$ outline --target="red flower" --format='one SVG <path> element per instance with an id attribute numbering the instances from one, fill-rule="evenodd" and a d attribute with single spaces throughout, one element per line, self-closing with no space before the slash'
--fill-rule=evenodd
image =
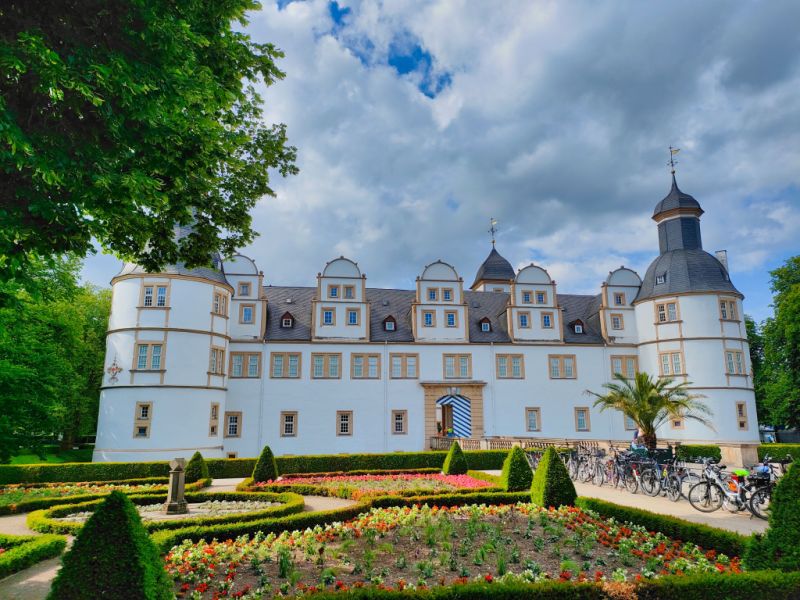
<path id="1" fill-rule="evenodd" d="M 486 574 L 484 578 L 487 583 L 492 583 L 494 578 L 493 577 L 491 574 Z"/>

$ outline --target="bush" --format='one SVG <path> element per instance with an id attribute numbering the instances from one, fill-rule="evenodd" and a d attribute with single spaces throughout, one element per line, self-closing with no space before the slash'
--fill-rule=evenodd
<path id="1" fill-rule="evenodd" d="M 58 556 L 66 546 L 66 538 L 59 535 L 25 536 L 21 536 L 0 534 L 0 547 L 5 550 L 0 556 L 0 579 L 31 566 L 43 560 Z"/>
<path id="2" fill-rule="evenodd" d="M 772 571 L 762 571 L 730 575 L 704 574 L 660 577 L 656 579 L 646 579 L 638 583 L 636 588 L 638 600 L 707 600 L 711 598 L 730 600 L 786 600 L 800 597 L 800 573 L 783 573 Z"/>
<path id="3" fill-rule="evenodd" d="M 697 459 L 709 457 L 719 461 L 721 460 L 721 451 L 719 447 L 714 445 L 681 445 L 677 447 L 676 455 L 678 459 L 684 461 L 693 462 Z"/>
<path id="4" fill-rule="evenodd" d="M 533 503 L 544 507 L 552 506 L 557 508 L 562 505 L 571 506 L 575 504 L 577 493 L 564 464 L 557 452 L 552 448 L 548 448 L 541 459 L 534 475 L 531 490 L 531 498 Z"/>
<path id="5" fill-rule="evenodd" d="M 240 458 L 236 459 L 206 459 L 211 478 L 233 478 L 248 477 L 251 475 L 257 461 L 257 458 Z"/>
<path id="6" fill-rule="evenodd" d="M 606 518 L 612 518 L 622 522 L 628 522 L 643 526 L 649 530 L 659 532 L 673 539 L 686 541 L 690 541 L 706 549 L 714 549 L 729 556 L 742 556 L 745 550 L 748 537 L 729 531 L 687 521 L 674 517 L 655 513 L 644 510 L 616 504 L 595 498 L 581 497 L 576 500 L 576 505 L 585 510 L 591 510 Z"/>
<path id="7" fill-rule="evenodd" d="M 252 473 L 252 477 L 255 482 L 262 482 L 273 481 L 278 478 L 279 473 L 275 458 L 269 446 L 265 446 L 258 460 Z"/>
<path id="8" fill-rule="evenodd" d="M 447 475 L 459 475 L 466 474 L 469 468 L 466 458 L 458 443 L 459 442 L 453 442 L 447 454 L 442 468 L 442 472 Z"/>
<path id="9" fill-rule="evenodd" d="M 763 460 L 765 456 L 769 456 L 776 461 L 783 460 L 787 454 L 791 455 L 795 461 L 800 461 L 800 444 L 789 444 L 776 443 L 772 444 L 761 444 L 758 448 L 758 454 L 759 460 Z"/>
<path id="10" fill-rule="evenodd" d="M 210 477 L 208 467 L 201 453 L 197 450 L 191 458 L 185 468 L 185 483 L 191 483 L 196 482 L 202 479 L 207 479 Z"/>
<path id="11" fill-rule="evenodd" d="M 800 468 L 794 463 L 779 481 L 772 494 L 769 515 L 769 527 L 763 536 L 756 535 L 751 542 L 745 554 L 744 564 L 749 569 L 779 569 L 785 571 L 800 570 Z"/>
<path id="12" fill-rule="evenodd" d="M 524 453 L 520 447 L 514 446 L 504 461 L 501 476 L 501 486 L 507 491 L 517 491 L 530 490 L 533 478 L 533 474 L 529 464 Z"/>
<path id="13" fill-rule="evenodd" d="M 48 599 L 53 600 L 96 598 L 135 598 L 145 600 L 170 600 L 174 597 L 173 586 L 164 569 L 163 562 L 143 525 L 133 504 L 127 496 L 118 492 L 112 492 L 89 519 L 75 539 L 72 547 L 62 560 L 62 566 L 54 581 Z"/>

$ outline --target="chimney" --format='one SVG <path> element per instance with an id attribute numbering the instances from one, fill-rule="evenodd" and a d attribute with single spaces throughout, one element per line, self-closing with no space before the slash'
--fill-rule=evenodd
<path id="1" fill-rule="evenodd" d="M 729 271 L 728 260 L 727 250 L 715 250 L 715 256 L 724 267 L 727 273 Z"/>

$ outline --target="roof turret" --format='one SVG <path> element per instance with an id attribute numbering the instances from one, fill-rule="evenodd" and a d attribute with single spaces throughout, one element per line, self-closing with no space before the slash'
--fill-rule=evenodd
<path id="1" fill-rule="evenodd" d="M 476 275 L 474 283 L 472 284 L 471 289 L 476 289 L 481 283 L 489 281 L 497 282 L 501 281 L 506 282 L 515 279 L 515 272 L 509 261 L 499 254 L 493 244 L 492 250 L 479 268 Z"/>

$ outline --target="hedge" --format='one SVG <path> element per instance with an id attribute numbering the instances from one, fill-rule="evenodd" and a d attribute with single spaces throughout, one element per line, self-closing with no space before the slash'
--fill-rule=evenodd
<path id="1" fill-rule="evenodd" d="M 501 476 L 501 487 L 508 491 L 517 491 L 530 490 L 533 477 L 533 473 L 524 452 L 518 447 L 514 447 L 509 453 L 503 464 Z"/>
<path id="2" fill-rule="evenodd" d="M 170 464 L 166 461 L 153 462 L 121 463 L 75 463 L 24 465 L 0 465 L 0 485 L 14 483 L 102 481 L 168 477 Z M 421 452 L 399 452 L 379 454 L 292 455 L 276 457 L 279 473 L 312 473 L 338 471 L 393 470 L 428 468 L 441 469 L 446 455 L 446 451 L 425 451 Z M 256 458 L 237 459 L 205 459 L 212 478 L 242 478 L 251 476 L 256 463 Z M 477 450 L 464 452 L 470 469 L 479 470 L 500 470 L 508 450 Z"/>
<path id="3" fill-rule="evenodd" d="M 363 470 L 339 471 L 312 473 L 293 473 L 280 475 L 282 480 L 288 480 L 296 478 L 321 477 L 353 476 L 372 475 L 388 475 L 411 474 L 433 474 L 441 472 L 441 468 L 418 468 L 414 469 L 399 469 L 379 470 L 375 469 Z M 493 477 L 482 472 L 481 474 L 488 477 Z"/>
<path id="4" fill-rule="evenodd" d="M 201 516 L 193 517 L 190 512 L 185 519 L 143 522 L 145 529 L 151 532 L 160 530 L 179 529 L 194 526 L 209 526 L 251 521 L 267 518 L 277 518 L 304 511 L 305 504 L 302 496 L 292 493 L 279 494 L 269 493 L 253 493 L 222 492 L 218 493 L 194 493 L 185 495 L 187 502 L 199 502 L 211 500 L 229 500 L 238 501 L 247 500 L 278 501 L 281 505 L 248 513 L 214 516 Z M 73 513 L 89 511 L 101 505 L 102 500 L 59 505 L 48 510 L 34 512 L 28 515 L 27 526 L 32 530 L 45 533 L 77 533 L 84 525 L 79 522 L 54 520 Z M 166 496 L 159 498 L 151 496 L 139 496 L 131 495 L 130 500 L 134 505 L 143 505 L 166 501 Z"/>
<path id="5" fill-rule="evenodd" d="M 678 459 L 684 461 L 693 462 L 697 459 L 710 457 L 717 461 L 721 461 L 721 451 L 719 447 L 715 445 L 681 445 L 677 447 L 676 454 Z"/>
<path id="6" fill-rule="evenodd" d="M 55 557 L 61 554 L 66 545 L 66 537 L 58 535 L 23 536 L 0 534 L 0 547 L 6 550 L 0 555 L 0 579 L 31 566 L 43 560 Z"/>
<path id="7" fill-rule="evenodd" d="M 458 442 L 454 442 L 450 447 L 445 458 L 442 468 L 442 473 L 449 475 L 463 475 L 470 469 L 466 458 Z"/>
<path id="8" fill-rule="evenodd" d="M 535 472 L 530 490 L 532 503 L 545 507 L 558 507 L 564 505 L 570 506 L 574 505 L 577 495 L 574 485 L 561 458 L 553 448 L 548 448 L 539 462 Z"/>
<path id="9" fill-rule="evenodd" d="M 208 467 L 202 455 L 199 451 L 196 451 L 186 465 L 184 473 L 186 483 L 192 483 L 204 479 L 209 479 L 210 475 Z"/>
<path id="10" fill-rule="evenodd" d="M 619 521 L 628 521 L 642 526 L 651 531 L 657 531 L 673 539 L 684 541 L 689 541 L 707 549 L 713 549 L 730 556 L 742 556 L 750 538 L 733 532 L 687 521 L 671 516 L 663 515 L 640 509 L 619 505 L 599 499 L 588 497 L 579 497 L 576 502 L 576 506 L 586 510 L 592 510 L 604 517 L 612 517 Z"/>
<path id="11" fill-rule="evenodd" d="M 638 600 L 707 600 L 712 597 L 727 600 L 783 600 L 800 598 L 800 573 L 784 573 L 772 571 L 756 571 L 744 573 L 720 575 L 716 574 L 673 576 L 667 576 L 652 580 L 645 580 L 637 584 L 636 588 Z"/>
<path id="12" fill-rule="evenodd" d="M 279 472 L 274 455 L 269 446 L 265 446 L 262 451 L 252 473 L 252 477 L 255 481 L 262 482 L 277 480 Z"/>
<path id="13" fill-rule="evenodd" d="M 787 454 L 791 455 L 795 461 L 800 461 L 800 444 L 776 443 L 771 444 L 761 444 L 758 448 L 758 454 L 759 460 L 763 460 L 765 456 L 769 456 L 775 461 L 783 460 Z"/>
<path id="14" fill-rule="evenodd" d="M 238 484 L 236 488 L 236 492 L 261 492 L 265 491 L 278 493 L 291 492 L 305 496 L 315 496 L 336 497 L 344 499 L 352 499 L 352 491 L 358 491 L 346 485 L 339 491 L 344 492 L 336 494 L 336 490 L 321 485 L 307 484 L 284 484 L 279 482 L 255 487 L 253 478 L 248 478 Z M 419 490 L 399 490 L 395 492 L 386 492 L 386 496 L 394 498 L 419 495 Z M 468 493 L 473 491 L 477 488 L 455 488 L 451 490 L 446 490 L 445 493 Z M 479 488 L 484 492 L 502 491 L 502 487 L 491 487 Z"/>

